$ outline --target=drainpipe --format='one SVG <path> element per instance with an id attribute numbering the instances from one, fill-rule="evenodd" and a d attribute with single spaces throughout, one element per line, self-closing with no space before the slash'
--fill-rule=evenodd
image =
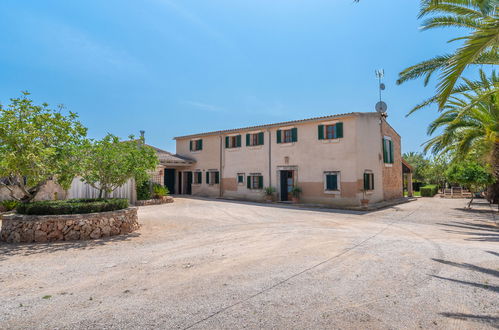
<path id="1" fill-rule="evenodd" d="M 269 137 L 269 158 L 268 156 L 269 162 L 269 187 L 273 186 L 272 185 L 271 180 L 272 176 L 271 159 L 271 148 L 272 150 L 271 143 L 271 134 L 270 129 L 267 129 L 267 130 Z"/>
<path id="2" fill-rule="evenodd" d="M 219 197 L 222 197 L 223 195 L 223 179 L 222 181 L 223 175 L 223 171 L 222 167 L 223 163 L 223 153 L 222 155 L 223 150 L 223 146 L 222 141 L 223 139 L 221 135 L 219 136 L 220 146 L 220 157 L 219 176 Z"/>

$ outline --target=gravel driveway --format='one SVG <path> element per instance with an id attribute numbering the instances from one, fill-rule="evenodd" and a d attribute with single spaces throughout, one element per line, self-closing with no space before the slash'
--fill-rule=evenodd
<path id="1" fill-rule="evenodd" d="M 372 213 L 312 210 L 225 201 L 177 198 L 174 204 L 143 207 L 138 210 L 142 229 L 131 236 L 83 243 L 71 243 L 15 245 L 0 244 L 0 328 L 113 328 L 232 329 L 239 328 L 310 329 L 398 329 L 402 328 L 463 329 L 499 328 L 499 228 L 493 224 L 493 213 L 463 211 L 466 200 L 423 199 Z"/>

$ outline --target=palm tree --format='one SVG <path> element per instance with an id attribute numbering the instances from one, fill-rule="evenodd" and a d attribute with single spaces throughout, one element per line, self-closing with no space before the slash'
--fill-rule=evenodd
<path id="1" fill-rule="evenodd" d="M 489 191 L 489 200 L 496 204 L 499 199 L 499 93 L 490 93 L 491 88 L 497 87 L 497 76 L 494 71 L 488 80 L 483 77 L 484 73 L 481 71 L 482 81 L 472 82 L 468 80 L 467 84 L 470 91 L 451 94 L 439 117 L 431 123 L 428 129 L 428 134 L 431 135 L 442 128 L 442 133 L 434 137 L 425 143 L 425 152 L 430 151 L 435 154 L 447 154 L 451 153 L 458 159 L 463 159 L 467 157 L 480 158 L 485 162 L 492 165 L 493 175 L 496 181 Z M 495 81 L 495 85 L 490 82 Z"/>
<path id="2" fill-rule="evenodd" d="M 499 59 L 499 0 L 422 0 L 419 18 L 426 18 L 422 25 L 422 30 L 447 27 L 465 28 L 471 30 L 470 34 L 449 41 L 462 41 L 463 45 L 452 54 L 441 55 L 417 64 L 406 69 L 400 73 L 399 84 L 409 80 L 424 77 L 424 82 L 426 86 L 435 72 L 439 71 L 439 81 L 437 85 L 437 92 L 436 99 L 440 109 L 444 107 L 446 102 L 453 93 L 457 82 L 466 68 L 473 65 L 499 65 Z"/>

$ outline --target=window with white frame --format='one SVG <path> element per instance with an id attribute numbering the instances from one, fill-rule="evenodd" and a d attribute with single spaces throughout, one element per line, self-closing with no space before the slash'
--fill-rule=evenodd
<path id="1" fill-rule="evenodd" d="M 237 183 L 240 185 L 244 185 L 244 180 L 245 174 L 243 173 L 238 173 L 237 176 Z"/>
<path id="2" fill-rule="evenodd" d="M 203 149 L 203 141 L 202 139 L 199 139 L 195 140 L 191 140 L 190 143 L 190 151 L 199 151 Z"/>
<path id="3" fill-rule="evenodd" d="M 394 163 L 394 159 L 393 144 L 391 137 L 385 136 L 382 141 L 383 145 L 383 159 L 385 164 L 390 164 Z"/>
<path id="4" fill-rule="evenodd" d="M 262 132 L 258 132 L 260 133 L 250 133 L 246 134 L 246 146 L 256 146 L 263 145 L 264 143 L 264 133 Z"/>
<path id="5" fill-rule="evenodd" d="M 324 173 L 324 190 L 327 192 L 332 192 L 339 191 L 340 189 L 340 172 L 338 171 L 327 171 L 325 172 Z"/>
<path id="6" fill-rule="evenodd" d="M 364 174 L 363 183 L 364 191 L 370 191 L 374 190 L 374 174 L 371 172 L 373 171 L 365 171 Z"/>
<path id="7" fill-rule="evenodd" d="M 241 135 L 235 135 L 231 136 L 226 136 L 225 139 L 225 144 L 226 148 L 236 148 L 241 147 Z"/>
<path id="8" fill-rule="evenodd" d="M 215 170 L 208 170 L 210 171 L 206 172 L 206 183 L 210 185 L 219 184 L 219 171 Z"/>
<path id="9" fill-rule="evenodd" d="M 318 125 L 318 139 L 321 140 L 329 140 L 343 138 L 343 123 L 341 122 L 337 122 L 339 123 L 335 123 L 320 125 Z"/>
<path id="10" fill-rule="evenodd" d="M 250 189 L 254 190 L 263 189 L 263 177 L 261 174 L 257 173 L 253 173 L 247 177 L 247 188 Z"/>
<path id="11" fill-rule="evenodd" d="M 201 184 L 202 182 L 202 172 L 200 171 L 195 171 L 193 174 L 193 182 L 191 183 L 196 184 Z"/>

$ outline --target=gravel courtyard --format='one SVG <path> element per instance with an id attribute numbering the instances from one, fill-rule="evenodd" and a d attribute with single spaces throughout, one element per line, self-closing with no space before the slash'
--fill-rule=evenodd
<path id="1" fill-rule="evenodd" d="M 131 236 L 80 243 L 11 245 L 0 243 L 0 328 L 88 328 L 97 329 L 116 328 L 227 329 L 243 328 L 304 329 L 412 329 L 421 328 L 444 329 L 499 329 L 499 227 L 494 225 L 493 216 L 484 205 L 472 212 L 462 210 L 466 200 L 424 199 L 375 212 L 366 213 L 342 211 L 308 210 L 257 204 L 210 200 L 177 198 L 174 204 L 143 207 L 138 210 L 142 229 Z"/>

